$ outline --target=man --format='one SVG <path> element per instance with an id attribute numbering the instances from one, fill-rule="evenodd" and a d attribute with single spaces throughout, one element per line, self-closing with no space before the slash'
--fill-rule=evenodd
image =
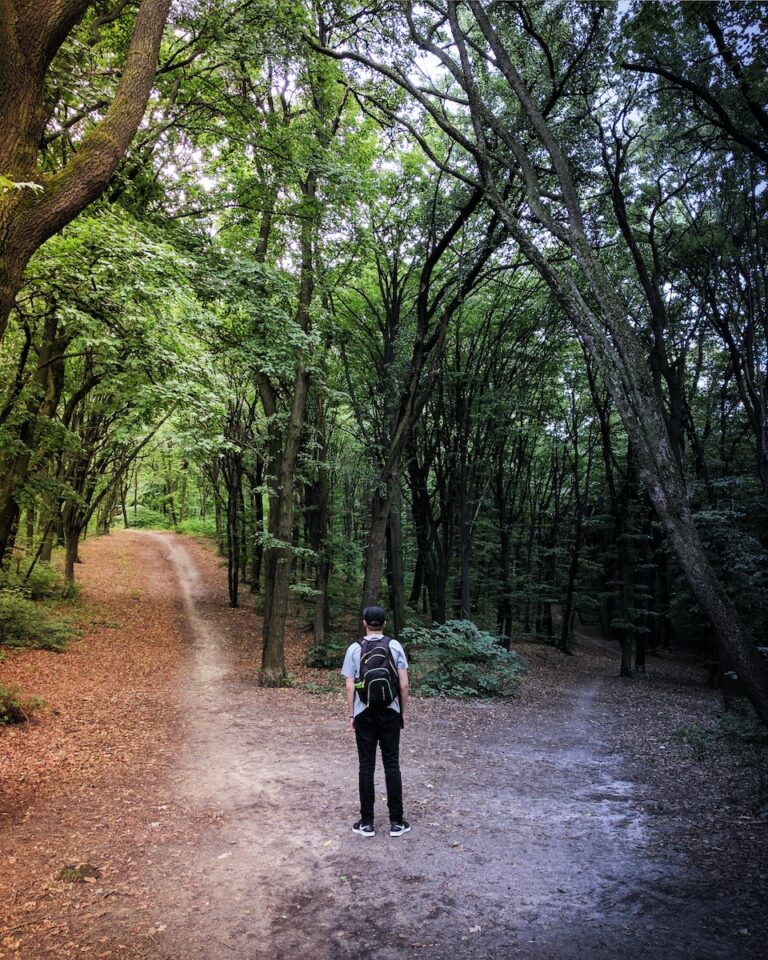
<path id="1" fill-rule="evenodd" d="M 410 826 L 403 816 L 402 783 L 399 762 L 400 731 L 404 724 L 404 715 L 408 700 L 408 665 L 404 650 L 397 640 L 389 639 L 389 650 L 397 672 L 399 686 L 395 698 L 389 705 L 379 708 L 367 706 L 361 699 L 356 688 L 356 682 L 360 676 L 362 641 L 353 642 L 347 649 L 341 672 L 346 679 L 346 688 L 349 729 L 355 732 L 359 759 L 360 820 L 353 825 L 353 831 L 364 837 L 375 837 L 374 804 L 375 800 L 374 775 L 377 745 L 380 746 L 385 775 L 391 837 L 398 837 L 410 831 Z M 370 650 L 371 640 L 382 639 L 386 622 L 384 610 L 377 606 L 368 606 L 363 613 L 366 647 Z"/>

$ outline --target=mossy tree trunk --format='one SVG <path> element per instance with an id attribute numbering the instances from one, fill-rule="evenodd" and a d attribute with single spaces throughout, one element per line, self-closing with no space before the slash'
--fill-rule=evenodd
<path id="1" fill-rule="evenodd" d="M 22 186 L 0 191 L 0 342 L 4 335 L 7 323 L 28 260 L 43 242 L 68 223 L 103 192 L 132 139 L 143 116 L 154 79 L 161 37 L 170 7 L 170 0 L 141 0 L 132 36 L 116 94 L 101 121 L 83 138 L 68 164 L 55 174 L 43 173 L 39 164 L 39 153 L 48 116 L 46 109 L 46 75 L 57 52 L 91 4 L 86 0 L 37 0 L 33 2 L 0 1 L 0 175 L 16 184 L 37 184 L 37 188 Z"/>

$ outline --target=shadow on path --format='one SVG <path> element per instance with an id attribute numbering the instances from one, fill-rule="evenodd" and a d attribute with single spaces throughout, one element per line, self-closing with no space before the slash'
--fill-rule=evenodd
<path id="1" fill-rule="evenodd" d="M 175 775 L 177 798 L 203 827 L 183 857 L 185 876 L 181 883 L 160 882 L 155 908 L 166 929 L 157 941 L 157 957 L 256 960 L 307 957 L 311 960 L 400 960 L 404 957 L 551 960 L 616 960 L 727 960 L 757 956 L 707 926 L 714 907 L 688 898 L 684 864 L 668 862 L 635 799 L 633 784 L 622 776 L 621 759 L 610 754 L 602 735 L 617 704 L 604 695 L 600 679 L 552 689 L 549 702 L 469 703 L 415 700 L 402 742 L 406 811 L 414 830 L 402 839 L 388 838 L 381 814 L 378 835 L 369 841 L 350 833 L 356 814 L 356 757 L 342 699 L 313 697 L 301 690 L 259 690 L 227 628 L 227 610 L 212 600 L 186 545 L 170 535 L 152 534 L 167 551 L 178 576 L 189 631 L 190 655 L 180 682 L 188 721 Z M 727 907 L 722 907 L 721 928 L 727 929 Z"/>

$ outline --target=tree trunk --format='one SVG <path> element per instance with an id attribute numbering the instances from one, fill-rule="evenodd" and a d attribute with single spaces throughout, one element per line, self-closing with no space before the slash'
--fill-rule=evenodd
<path id="1" fill-rule="evenodd" d="M 499 538 L 499 565 L 500 587 L 497 616 L 497 631 L 506 650 L 510 649 L 513 630 L 513 613 L 511 599 L 511 539 L 508 526 L 508 517 L 507 494 L 504 473 L 504 450 L 497 448 L 495 460 L 494 495 L 496 503 Z"/>
<path id="2" fill-rule="evenodd" d="M 570 653 L 569 642 L 571 638 L 571 627 L 575 586 L 578 569 L 581 546 L 583 525 L 580 511 L 576 519 L 576 525 L 568 574 L 565 599 L 563 605 L 561 631 L 558 647 L 563 653 Z"/>
<path id="3" fill-rule="evenodd" d="M 65 550 L 64 575 L 65 582 L 72 585 L 75 581 L 75 574 L 74 569 L 75 565 L 78 561 L 78 544 L 75 533 L 66 539 Z"/>
<path id="4" fill-rule="evenodd" d="M 407 472 L 411 495 L 411 512 L 417 545 L 417 557 L 413 583 L 409 602 L 415 609 L 419 609 L 419 603 L 425 589 L 431 612 L 434 616 L 436 593 L 436 582 L 435 567 L 430 533 L 433 528 L 430 497 L 427 484 L 428 470 L 427 466 L 419 462 L 418 456 L 414 443 L 409 443 L 407 458 L 408 467 Z"/>
<path id="5" fill-rule="evenodd" d="M 237 509 L 238 503 L 237 493 L 228 484 L 227 495 L 227 562 L 229 606 L 236 609 L 239 605 L 238 600 L 240 556 L 241 548 L 238 511 Z"/>
<path id="6" fill-rule="evenodd" d="M 392 502 L 387 525 L 387 573 L 389 588 L 389 600 L 391 627 L 394 636 L 398 636 L 405 624 L 405 598 L 402 537 L 401 522 L 401 492 L 399 482 L 393 489 Z"/>
<path id="7" fill-rule="evenodd" d="M 35 511 L 34 507 L 28 507 L 26 513 L 26 550 L 27 554 L 31 554 L 33 550 L 34 546 L 35 516 Z"/>
<path id="8" fill-rule="evenodd" d="M 119 495 L 121 511 L 125 530 L 129 527 L 128 507 L 127 503 L 130 489 L 130 480 L 126 477 L 122 483 L 121 481 Z"/>
<path id="9" fill-rule="evenodd" d="M 618 548 L 619 552 L 618 567 L 620 594 L 619 614 L 620 620 L 620 626 L 618 630 L 621 652 L 621 660 L 620 675 L 624 677 L 632 677 L 633 644 L 635 623 L 633 598 L 634 564 L 633 553 L 630 542 L 631 533 L 629 529 L 628 517 L 624 516 L 621 528 L 618 533 Z"/>
<path id="10" fill-rule="evenodd" d="M 328 552 L 328 537 L 330 522 L 330 484 L 327 457 L 328 430 L 326 422 L 323 396 L 314 396 L 315 408 L 314 423 L 317 439 L 315 454 L 316 475 L 306 486 L 306 517 L 307 539 L 314 555 L 315 581 L 316 594 L 313 604 L 313 635 L 315 644 L 323 645 L 329 620 L 329 607 L 328 588 L 330 572 L 330 560 Z"/>
<path id="11" fill-rule="evenodd" d="M 374 492 L 371 502 L 370 515 L 370 523 L 366 556 L 362 600 L 362 608 L 379 603 L 386 545 L 386 533 L 391 503 L 391 491 L 394 483 L 391 476 L 386 483 L 382 483 L 383 488 Z"/>
<path id="12" fill-rule="evenodd" d="M 263 558 L 264 513 L 262 485 L 264 481 L 263 464 L 260 459 L 256 465 L 253 474 L 249 474 L 250 488 L 253 522 L 253 547 L 251 555 L 251 569 L 250 573 L 251 593 L 258 593 L 261 585 L 262 564 Z"/>
<path id="13" fill-rule="evenodd" d="M 153 84 L 160 42 L 171 0 L 142 0 L 115 97 L 101 120 L 84 137 L 66 168 L 50 176 L 38 168 L 38 156 L 47 117 L 46 75 L 56 52 L 90 5 L 86 0 L 39 0 L 35 3 L 2 5 L 0 45 L 0 173 L 16 182 L 35 182 L 44 186 L 42 193 L 32 193 L 28 188 L 0 191 L 0 342 L 4 336 L 6 325 L 28 260 L 42 243 L 68 223 L 103 192 L 139 126 Z"/>
<path id="14" fill-rule="evenodd" d="M 291 574 L 292 556 L 294 481 L 296 461 L 298 456 L 309 377 L 304 365 L 300 365 L 296 372 L 291 416 L 282 453 L 276 499 L 277 515 L 274 527 L 274 536 L 279 543 L 270 547 L 267 552 L 262 669 L 261 682 L 263 686 L 279 686 L 285 677 L 284 639 Z"/>
<path id="15" fill-rule="evenodd" d="M 188 491 L 188 478 L 189 466 L 186 460 L 181 465 L 182 478 L 181 481 L 181 488 L 178 515 L 179 524 L 183 523 L 186 518 L 187 499 Z"/>
<path id="16" fill-rule="evenodd" d="M 60 334 L 58 316 L 53 310 L 45 316 L 44 330 L 37 358 L 37 370 L 34 376 L 36 391 L 27 403 L 25 412 L 17 429 L 18 450 L 7 465 L 0 480 L 0 564 L 14 544 L 21 508 L 20 495 L 29 476 L 30 466 L 39 441 L 40 422 L 53 419 L 56 413 L 64 386 L 64 362 L 62 358 L 70 338 Z"/>
<path id="17" fill-rule="evenodd" d="M 62 512 L 65 547 L 64 570 L 64 579 L 69 584 L 73 584 L 75 580 L 74 565 L 80 562 L 78 554 L 80 536 L 83 531 L 78 509 L 70 504 L 66 504 Z"/>
<path id="18" fill-rule="evenodd" d="M 424 588 L 424 561 L 420 544 L 418 545 L 413 577 L 408 601 L 408 605 L 418 611 Z"/>
<path id="19" fill-rule="evenodd" d="M 472 614 L 471 603 L 471 577 L 470 564 L 472 532 L 468 512 L 466 481 L 466 465 L 462 464 L 461 475 L 457 478 L 458 486 L 456 501 L 458 514 L 457 523 L 459 534 L 459 575 L 457 589 L 457 618 L 463 620 L 469 620 Z"/>
<path id="20" fill-rule="evenodd" d="M 245 501 L 243 491 L 243 483 L 242 466 L 241 468 L 237 491 L 237 496 L 239 527 L 239 539 L 240 543 L 239 560 L 239 578 L 241 582 L 245 583 L 247 579 L 248 545 L 247 519 L 245 507 Z"/>

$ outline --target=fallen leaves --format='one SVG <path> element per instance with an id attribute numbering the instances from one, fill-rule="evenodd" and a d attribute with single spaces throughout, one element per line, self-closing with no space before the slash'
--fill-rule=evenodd
<path id="1" fill-rule="evenodd" d="M 176 597 L 176 584 L 156 546 L 140 536 L 129 533 L 86 542 L 83 548 L 83 600 L 78 612 L 84 627 L 81 639 L 72 642 L 66 652 L 56 655 L 42 651 L 13 651 L 3 665 L 3 673 L 25 688 L 38 690 L 46 705 L 36 721 L 3 737 L 0 755 L 0 821 L 4 846 L 12 850 L 7 869 L 0 871 L 0 902 L 4 902 L 0 957 L 65 957 L 77 954 L 126 960 L 140 954 L 113 936 L 117 905 L 131 896 L 128 863 L 135 858 L 144 869 L 140 838 L 148 820 L 147 805 L 160 809 L 160 768 L 171 760 L 170 748 L 176 723 L 176 672 L 185 643 Z M 136 606 L 127 599 L 132 589 L 150 601 Z M 116 553 L 130 539 L 130 554 L 120 563 Z M 69 925 L 76 914 L 78 927 L 74 942 Z"/>
<path id="2" fill-rule="evenodd" d="M 10 856 L 2 861 L 0 896 L 8 920 L 0 956 L 12 960 L 82 956 L 119 960 L 167 956 L 176 928 L 167 908 L 181 897 L 215 916 L 208 878 L 191 865 L 200 835 L 207 836 L 207 865 L 222 859 L 221 875 L 236 880 L 251 858 L 269 850 L 268 826 L 254 851 L 244 841 L 234 854 L 225 851 L 234 814 L 178 798 L 174 779 L 166 775 L 180 742 L 175 722 L 185 635 L 173 577 L 139 538 L 129 534 L 86 543 L 82 571 L 87 603 L 108 607 L 85 636 L 61 656 L 31 654 L 11 658 L 10 669 L 31 679 L 49 704 L 40 722 L 5 735 L 0 768 L 7 802 L 1 823 Z M 413 898 L 415 917 L 399 945 L 401 954 L 445 947 L 445 935 L 469 942 L 475 957 L 509 919 L 492 912 L 501 900 L 522 910 L 521 888 L 499 895 L 487 853 L 540 827 L 533 811 L 501 808 L 513 779 L 538 775 L 560 812 L 573 799 L 556 788 L 563 783 L 556 762 L 566 727 L 559 727 L 544 748 L 527 755 L 520 745 L 530 729 L 549 731 L 554 713 L 569 717 L 569 700 L 586 678 L 603 677 L 586 721 L 590 738 L 603 738 L 605 747 L 638 765 L 633 781 L 646 795 L 656 834 L 645 855 L 669 859 L 666 848 L 688 850 L 693 863 L 708 857 L 710 876 L 728 879 L 759 850 L 761 822 L 728 789 L 694 764 L 684 746 L 669 739 L 673 716 L 696 719 L 712 707 L 698 688 L 683 696 L 650 679 L 634 686 L 612 681 L 602 655 L 586 649 L 567 661 L 554 651 L 534 647 L 536 664 L 515 704 L 504 708 L 520 722 L 503 726 L 496 705 L 421 701 L 414 703 L 419 732 L 406 756 L 406 797 L 420 828 L 402 861 L 420 872 L 412 878 L 397 870 L 400 895 L 404 880 L 412 881 L 422 895 Z M 345 842 L 321 822 L 306 848 L 317 871 L 312 892 L 319 906 L 300 905 L 310 918 L 336 911 L 363 882 L 349 871 Z M 271 709 L 249 714 L 252 735 L 262 748 L 283 742 L 289 729 L 297 742 L 315 743 L 326 718 L 319 707 L 311 716 L 297 691 L 276 690 L 262 696 Z M 241 642 L 253 613 L 223 609 L 214 615 L 233 623 L 230 655 L 246 677 L 258 668 L 255 645 Z M 459 876 L 486 896 L 461 916 L 451 906 L 428 906 L 437 884 L 441 896 Z M 564 840 L 577 844 L 599 829 L 599 818 L 577 804 L 565 820 Z M 66 883 L 55 880 L 60 865 L 97 864 L 103 877 Z M 307 637 L 296 631 L 288 646 L 289 668 L 294 673 Z M 733 922 L 732 936 L 757 938 L 760 931 L 746 915 Z M 594 904 L 584 900 L 583 923 L 610 924 L 612 913 L 593 913 Z M 233 904 L 247 924 L 257 924 L 262 911 Z M 318 783 L 304 783 L 307 808 L 317 809 Z M 128 541 L 132 545 L 116 577 L 113 552 Z M 532 905 L 519 920 L 526 933 L 540 920 Z M 537 863 L 521 864 L 526 848 L 520 846 L 520 876 L 536 879 Z M 289 891 L 291 860 L 274 868 Z M 546 902 L 561 902 L 565 889 L 548 885 Z M 273 915 L 289 922 L 296 917 L 279 902 Z M 355 790 L 353 761 L 347 772 L 350 804 Z M 234 946 L 210 934 L 210 925 L 204 935 L 232 951 Z M 221 576 L 214 557 L 205 576 Z M 327 770 L 318 775 L 322 802 Z M 588 872 L 597 861 L 586 858 L 579 863 Z M 675 715 L 674 696 L 683 706 Z"/>

